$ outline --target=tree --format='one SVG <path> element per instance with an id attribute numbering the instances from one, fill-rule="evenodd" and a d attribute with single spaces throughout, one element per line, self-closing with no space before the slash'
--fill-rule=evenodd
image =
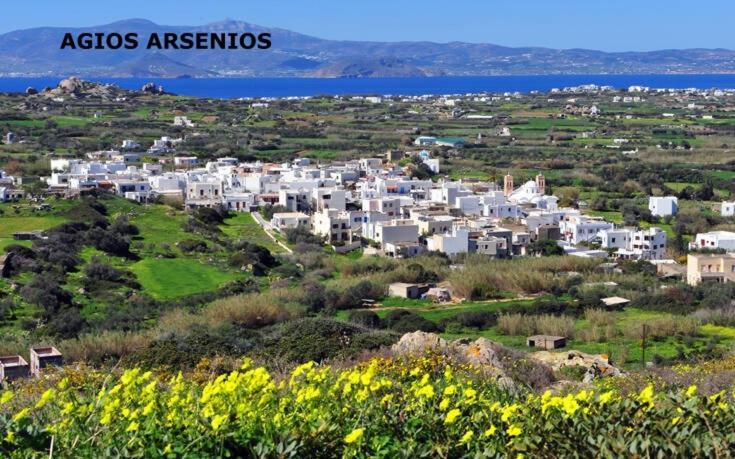
<path id="1" fill-rule="evenodd" d="M 553 256 L 564 255 L 564 251 L 562 247 L 558 245 L 556 241 L 552 239 L 540 239 L 528 245 L 527 249 L 532 255 Z"/>

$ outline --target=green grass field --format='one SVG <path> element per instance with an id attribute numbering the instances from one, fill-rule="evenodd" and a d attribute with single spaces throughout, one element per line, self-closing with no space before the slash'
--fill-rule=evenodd
<path id="1" fill-rule="evenodd" d="M 239 213 L 225 220 L 224 224 L 220 227 L 224 234 L 232 238 L 245 240 L 252 243 L 260 245 L 275 253 L 283 252 L 283 249 L 271 239 L 254 219 L 252 215 L 248 213 Z"/>
<path id="2" fill-rule="evenodd" d="M 64 217 L 55 215 L 33 216 L 15 216 L 6 212 L 4 216 L 0 216 L 0 251 L 9 245 L 17 243 L 24 245 L 30 245 L 30 241 L 14 241 L 12 235 L 16 232 L 20 232 L 40 230 L 46 230 L 58 225 L 66 221 Z"/>
<path id="3" fill-rule="evenodd" d="M 203 264 L 191 258 L 146 258 L 129 266 L 130 270 L 134 273 L 146 293 L 157 299 L 171 299 L 198 293 L 215 290 L 227 282 L 239 277 L 235 272 L 225 272 L 215 267 Z"/>

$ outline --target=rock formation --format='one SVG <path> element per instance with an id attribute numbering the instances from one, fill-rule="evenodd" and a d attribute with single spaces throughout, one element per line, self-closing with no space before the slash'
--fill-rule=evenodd
<path id="1" fill-rule="evenodd" d="M 590 382 L 596 378 L 622 375 L 620 370 L 613 366 L 605 356 L 587 354 L 577 351 L 551 352 L 545 351 L 526 353 L 514 350 L 484 338 L 479 338 L 475 340 L 463 339 L 448 342 L 436 334 L 418 331 L 405 334 L 390 349 L 396 356 L 413 356 L 426 353 L 438 353 L 482 368 L 488 376 L 497 378 L 498 382 L 509 387 L 514 387 L 514 381 L 521 381 L 525 384 L 538 389 L 551 386 L 555 379 L 554 374 L 566 366 L 578 366 L 586 370 L 583 382 Z"/>

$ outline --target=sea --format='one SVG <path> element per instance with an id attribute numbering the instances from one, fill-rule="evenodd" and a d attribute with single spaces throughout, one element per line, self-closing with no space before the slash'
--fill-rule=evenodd
<path id="1" fill-rule="evenodd" d="M 621 88 L 637 85 L 655 88 L 735 89 L 735 74 L 701 74 L 693 75 L 673 74 L 657 75 L 647 74 L 643 75 L 565 75 L 425 77 L 389 78 L 296 78 L 289 77 L 267 78 L 256 77 L 238 78 L 85 78 L 93 81 L 112 83 L 127 89 L 139 89 L 146 83 L 150 82 L 163 86 L 165 91 L 179 95 L 226 99 L 329 95 L 436 95 L 493 92 L 515 92 L 548 91 L 552 89 L 591 84 Z M 56 77 L 1 77 L 0 82 L 0 92 L 21 92 L 30 86 L 40 90 L 46 86 L 55 87 L 62 78 Z"/>

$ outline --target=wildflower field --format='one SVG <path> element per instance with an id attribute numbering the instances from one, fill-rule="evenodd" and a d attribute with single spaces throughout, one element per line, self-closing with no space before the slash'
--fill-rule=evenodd
<path id="1" fill-rule="evenodd" d="M 114 377 L 94 369 L 85 376 L 60 374 L 58 378 L 35 383 L 43 387 L 33 393 L 21 386 L 0 392 L 0 457 L 91 457 L 108 456 L 167 457 L 670 457 L 730 457 L 735 447 L 735 411 L 731 393 L 722 392 L 707 396 L 699 395 L 696 386 L 668 392 L 657 392 L 649 385 L 641 391 L 625 395 L 604 388 L 580 390 L 568 393 L 534 393 L 503 388 L 478 368 L 452 363 L 443 357 L 427 356 L 410 360 L 375 358 L 350 368 L 335 368 L 307 363 L 279 377 L 246 361 L 238 371 L 206 379 L 180 375 L 162 377 L 134 368 Z"/>

